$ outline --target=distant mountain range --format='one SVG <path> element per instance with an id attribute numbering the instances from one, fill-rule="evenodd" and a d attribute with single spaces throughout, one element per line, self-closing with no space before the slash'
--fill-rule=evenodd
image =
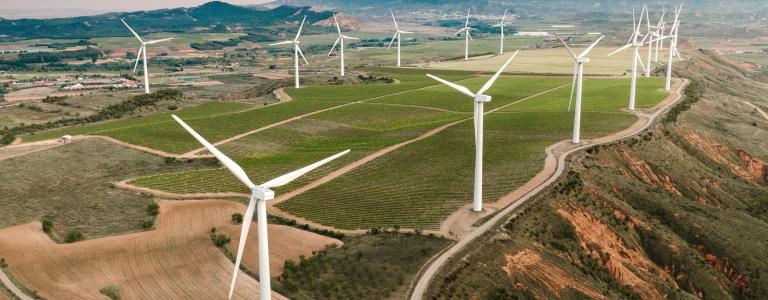
<path id="1" fill-rule="evenodd" d="M 98 37 L 121 36 L 130 36 L 130 32 L 122 24 L 119 19 L 123 19 L 141 34 L 156 32 L 217 32 L 238 30 L 247 31 L 256 28 L 262 28 L 298 22 L 306 15 L 308 24 L 312 24 L 332 18 L 332 12 L 312 10 L 306 6 L 280 6 L 270 9 L 237 6 L 218 1 L 213 1 L 194 8 L 181 8 L 123 13 L 112 13 L 90 16 L 50 19 L 18 19 L 14 20 L 0 19 L 0 32 L 3 40 L 11 40 L 37 38 L 51 38 L 84 39 Z"/>

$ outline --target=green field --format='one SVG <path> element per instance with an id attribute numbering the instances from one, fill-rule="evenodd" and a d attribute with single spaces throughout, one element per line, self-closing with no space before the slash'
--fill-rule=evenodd
<path id="1" fill-rule="evenodd" d="M 277 191 L 284 192 L 296 188 L 379 149 L 416 137 L 431 129 L 456 120 L 466 120 L 431 137 L 408 145 L 366 164 L 339 178 L 278 205 L 283 210 L 314 221 L 346 229 L 396 226 L 416 228 L 436 228 L 441 220 L 471 199 L 474 148 L 471 117 L 472 105 L 469 98 L 442 86 L 419 89 L 430 82 L 419 78 L 424 71 L 403 68 L 402 73 L 414 73 L 413 79 L 421 83 L 403 82 L 398 86 L 410 85 L 416 89 L 348 105 L 291 122 L 221 145 L 220 149 L 237 160 L 256 181 L 260 182 L 347 148 L 352 149 L 352 153 Z M 545 146 L 570 137 L 573 115 L 567 111 L 569 77 L 543 77 L 503 76 L 489 92 L 495 98 L 485 107 L 489 110 L 550 89 L 559 88 L 487 115 L 485 128 L 486 138 L 484 197 L 486 202 L 493 202 L 534 176 L 542 167 Z M 629 79 L 590 79 L 585 82 L 582 134 L 585 138 L 602 136 L 626 128 L 636 120 L 635 116 L 621 111 L 626 105 Z M 151 176 L 132 181 L 137 185 L 179 193 L 247 191 L 225 169 L 205 169 Z M 352 101 L 373 95 L 387 94 L 380 85 L 362 85 L 354 89 L 344 86 L 310 87 L 288 91 L 298 98 L 291 103 L 327 103 L 319 94 L 340 95 L 339 100 Z M 640 79 L 637 107 L 650 107 L 664 98 L 666 94 L 658 91 L 664 83 L 660 78 Z M 214 141 L 220 134 L 207 127 L 211 120 L 199 120 L 193 127 L 206 128 L 202 134 Z M 476 89 L 487 80 L 487 76 L 461 81 L 471 89 Z M 460 75 L 440 74 L 447 78 L 467 78 Z M 186 139 L 178 136 L 173 143 Z M 234 133 L 236 126 L 226 127 Z M 328 91 L 338 87 L 338 93 Z M 193 138 L 185 138 L 193 145 Z"/>

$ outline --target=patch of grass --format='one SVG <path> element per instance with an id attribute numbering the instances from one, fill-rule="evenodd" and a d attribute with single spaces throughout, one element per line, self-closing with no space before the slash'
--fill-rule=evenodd
<path id="1" fill-rule="evenodd" d="M 66 236 L 64 241 L 67 243 L 72 243 L 80 241 L 85 239 L 85 236 L 79 228 L 74 228 L 67 232 Z"/>

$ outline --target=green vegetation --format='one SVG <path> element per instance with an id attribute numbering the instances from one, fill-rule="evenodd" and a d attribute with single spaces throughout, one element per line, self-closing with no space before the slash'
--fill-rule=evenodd
<path id="1" fill-rule="evenodd" d="M 86 239 L 85 238 L 85 237 L 81 230 L 79 228 L 70 229 L 67 233 L 64 241 L 67 243 L 72 243 Z"/>
<path id="2" fill-rule="evenodd" d="M 108 297 L 109 299 L 114 300 L 119 300 L 121 299 L 118 288 L 114 286 L 108 286 L 101 289 L 100 288 L 100 293 Z"/>
<path id="3" fill-rule="evenodd" d="M 53 221 L 47 218 L 45 218 L 41 220 L 42 226 L 42 230 L 46 233 L 51 233 L 51 231 L 53 227 Z"/>
<path id="4" fill-rule="evenodd" d="M 677 119 L 680 114 L 690 109 L 693 104 L 699 101 L 702 97 L 703 92 L 703 88 L 699 82 L 700 81 L 693 80 L 685 87 L 684 92 L 684 97 L 682 101 L 674 106 L 666 115 L 663 120 L 664 123 L 674 123 Z"/>
<path id="5" fill-rule="evenodd" d="M 216 229 L 215 227 L 211 229 L 211 239 L 214 244 L 217 248 L 224 249 L 226 249 L 226 246 L 231 242 L 231 238 L 226 235 L 222 234 L 218 234 L 216 233 Z"/>
<path id="6" fill-rule="evenodd" d="M 159 205 L 156 203 L 150 203 L 147 207 L 147 211 L 149 215 L 154 216 L 158 215 L 159 213 Z"/>
<path id="7" fill-rule="evenodd" d="M 243 222 L 243 217 L 242 213 L 234 213 L 231 215 L 231 219 L 234 224 L 242 224 Z"/>
<path id="8" fill-rule="evenodd" d="M 308 258 L 301 257 L 298 262 L 286 261 L 283 275 L 273 283 L 273 289 L 290 298 L 307 299 L 381 299 L 404 298 L 413 276 L 425 261 L 435 253 L 449 244 L 448 240 L 430 236 L 387 232 L 349 237 L 344 240 L 344 245 L 339 247 L 329 247 Z"/>

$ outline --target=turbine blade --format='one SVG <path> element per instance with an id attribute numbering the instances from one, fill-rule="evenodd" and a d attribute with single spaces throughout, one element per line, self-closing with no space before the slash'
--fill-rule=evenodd
<path id="1" fill-rule="evenodd" d="M 398 37 L 399 32 L 396 32 L 393 36 L 387 48 L 388 49 L 390 49 L 394 42 L 395 38 L 399 38 Z"/>
<path id="2" fill-rule="evenodd" d="M 399 31 L 399 28 L 393 12 L 394 11 L 390 10 L 391 15 L 396 29 L 397 30 Z"/>
<path id="3" fill-rule="evenodd" d="M 238 247 L 238 252 L 237 252 L 229 294 L 229 299 L 231 299 L 233 294 L 239 272 L 239 268 L 241 263 L 243 253 L 250 227 L 252 223 L 253 216 L 255 208 L 255 204 L 257 200 L 251 199 L 246 210 L 242 224 Z"/>
<path id="4" fill-rule="evenodd" d="M 505 63 L 492 77 L 488 80 L 478 92 L 477 94 L 483 94 L 489 89 L 490 89 L 495 82 L 515 57 L 518 54 L 519 50 L 517 50 Z"/>
<path id="5" fill-rule="evenodd" d="M 175 115 L 171 116 L 189 133 L 199 142 L 210 152 L 234 175 L 243 183 L 250 189 L 254 189 L 255 185 L 248 177 L 244 170 L 236 163 L 212 145 L 201 136 L 193 129 L 182 120 Z"/>
<path id="6" fill-rule="evenodd" d="M 435 76 L 430 74 L 426 74 L 427 76 L 448 86 L 464 94 L 474 98 L 475 94 L 465 87 L 448 81 Z"/>
<path id="7" fill-rule="evenodd" d="M 121 21 L 130 31 L 139 41 L 143 43 L 143 41 L 139 35 L 122 19 L 120 19 Z"/>
<path id="8" fill-rule="evenodd" d="M 465 31 L 467 28 L 465 28 L 467 27 L 463 28 L 456 32 L 454 35 L 457 35 Z"/>
<path id="9" fill-rule="evenodd" d="M 291 44 L 295 42 L 291 40 L 287 41 L 280 42 L 276 43 L 272 43 L 268 45 L 270 46 L 274 46 L 278 45 Z"/>
<path id="10" fill-rule="evenodd" d="M 466 33 L 470 40 L 474 40 L 471 35 L 469 28 L 468 29 Z"/>
<path id="11" fill-rule="evenodd" d="M 505 19 L 506 18 L 508 9 L 505 9 L 503 16 L 501 20 L 500 24 L 503 26 Z"/>
<path id="12" fill-rule="evenodd" d="M 338 21 L 336 17 L 336 13 L 333 13 L 333 16 L 334 20 L 337 30 L 338 34 L 341 35 L 341 31 Z"/>
<path id="13" fill-rule="evenodd" d="M 571 55 L 575 60 L 577 57 L 577 56 L 572 50 L 566 43 L 559 35 L 560 34 L 555 34 L 559 41 L 563 44 L 566 49 Z"/>
<path id="14" fill-rule="evenodd" d="M 299 28 L 297 32 L 297 34 L 294 40 L 295 41 L 297 41 L 299 38 L 301 34 L 304 24 L 306 20 L 306 15 L 305 15 Z"/>
<path id="15" fill-rule="evenodd" d="M 333 52 L 339 42 L 342 38 L 343 37 L 339 37 L 335 42 L 331 48 L 328 54 L 329 57 Z"/>
<path id="16" fill-rule="evenodd" d="M 628 44 L 608 54 L 607 56 L 611 56 L 628 48 L 632 46 L 632 44 Z"/>
<path id="17" fill-rule="evenodd" d="M 322 166 L 327 163 L 349 153 L 351 151 L 348 149 L 329 157 L 307 166 L 302 168 L 278 177 L 268 181 L 261 185 L 263 187 L 270 188 L 279 187 L 289 183 L 294 180 L 307 173 Z"/>
<path id="18" fill-rule="evenodd" d="M 585 50 L 577 57 L 579 58 L 583 58 L 591 52 L 591 51 L 604 37 L 605 36 L 601 36 L 594 42 Z"/>
<path id="19" fill-rule="evenodd" d="M 465 27 L 468 27 L 468 23 L 470 15 L 470 9 L 468 9 L 466 18 Z"/>
<path id="20" fill-rule="evenodd" d="M 347 39 L 355 40 L 359 40 L 359 38 L 354 37 L 345 35 L 341 35 L 342 38 Z"/>
<path id="21" fill-rule="evenodd" d="M 577 76 L 578 68 L 578 63 L 576 62 L 574 62 L 574 69 L 572 82 L 572 86 L 570 94 L 569 102 L 568 107 L 568 111 L 571 111 L 571 107 L 574 93 L 576 85 Z"/>
<path id="22" fill-rule="evenodd" d="M 301 49 L 297 44 L 296 46 L 297 50 L 300 55 L 307 65 L 309 65 L 309 64 L 306 58 L 301 50 Z"/>
<path id="23" fill-rule="evenodd" d="M 133 69 L 133 73 L 135 73 L 138 66 L 139 62 L 141 58 L 142 53 L 144 50 L 145 46 L 143 45 L 142 45 L 137 53 L 137 55 L 134 67 Z"/>
<path id="24" fill-rule="evenodd" d="M 147 45 L 157 44 L 158 43 L 166 41 L 173 40 L 173 38 L 167 38 L 163 39 L 151 41 L 146 42 Z"/>
<path id="25" fill-rule="evenodd" d="M 641 57 L 639 55 L 637 58 L 638 62 L 641 66 L 643 70 L 643 72 L 647 72 L 647 70 L 645 64 L 643 62 Z"/>
<path id="26" fill-rule="evenodd" d="M 406 31 L 401 31 L 403 30 L 399 31 L 401 33 L 411 34 L 414 32 Z"/>

